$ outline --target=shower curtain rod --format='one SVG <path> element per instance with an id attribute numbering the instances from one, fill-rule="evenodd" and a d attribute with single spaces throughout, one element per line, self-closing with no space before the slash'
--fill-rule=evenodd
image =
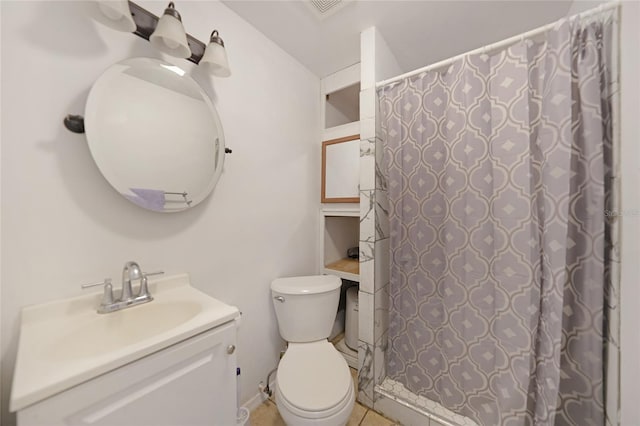
<path id="1" fill-rule="evenodd" d="M 559 21 L 555 21 L 524 33 L 511 37 L 498 42 L 481 47 L 423 67 L 380 82 L 376 83 L 376 89 L 418 74 L 436 69 L 446 66 L 468 55 L 478 54 L 504 47 L 525 39 L 531 37 L 544 33 L 555 27 Z M 595 8 L 563 19 L 571 19 L 577 17 L 584 18 L 599 14 L 612 9 L 618 8 L 621 4 L 619 0 L 603 4 Z"/>

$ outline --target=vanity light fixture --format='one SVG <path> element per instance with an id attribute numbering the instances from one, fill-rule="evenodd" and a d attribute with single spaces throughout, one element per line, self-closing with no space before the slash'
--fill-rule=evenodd
<path id="1" fill-rule="evenodd" d="M 219 36 L 218 30 L 214 30 L 211 35 L 209 44 L 206 49 L 203 57 L 201 60 L 200 64 L 212 74 L 219 77 L 227 77 L 231 74 L 228 63 L 227 56 L 223 41 Z"/>
<path id="2" fill-rule="evenodd" d="M 132 16 L 128 0 L 103 0 L 96 2 L 93 12 L 94 19 L 107 26 L 118 31 L 129 32 L 135 31 L 136 25 Z"/>
<path id="3" fill-rule="evenodd" d="M 191 56 L 191 52 L 187 41 L 186 34 L 179 12 L 175 8 L 174 2 L 170 2 L 168 6 L 165 10 L 149 40 L 152 45 L 159 50 L 172 56 L 180 58 L 187 58 Z"/>
<path id="4" fill-rule="evenodd" d="M 123 0 L 95 0 L 96 6 L 93 16 L 97 21 L 111 28 L 132 33 L 147 40 L 159 50 L 175 57 L 185 58 L 198 65 L 203 60 L 203 66 L 212 74 L 219 77 L 226 77 L 231 75 L 224 43 L 215 29 L 211 35 L 208 46 L 185 32 L 180 15 L 175 8 L 174 2 L 170 2 L 160 18 L 131 1 Z"/>

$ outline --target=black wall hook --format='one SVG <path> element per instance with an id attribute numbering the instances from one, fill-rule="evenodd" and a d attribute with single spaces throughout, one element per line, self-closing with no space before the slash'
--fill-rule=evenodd
<path id="1" fill-rule="evenodd" d="M 64 124 L 66 128 L 72 132 L 76 133 L 81 134 L 85 133 L 84 121 L 84 117 L 80 115 L 76 115 L 68 114 L 64 119 Z"/>

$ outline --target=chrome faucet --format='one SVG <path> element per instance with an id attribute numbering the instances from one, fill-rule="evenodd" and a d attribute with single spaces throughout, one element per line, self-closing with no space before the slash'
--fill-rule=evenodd
<path id="1" fill-rule="evenodd" d="M 133 299 L 132 292 L 132 287 L 131 280 L 138 280 L 142 278 L 142 273 L 139 266 L 136 262 L 130 261 L 124 264 L 122 275 L 122 287 L 120 301 L 127 301 Z"/>
<path id="2" fill-rule="evenodd" d="M 142 272 L 140 267 L 136 262 L 130 261 L 124 264 L 122 275 L 122 287 L 120 297 L 114 300 L 112 286 L 110 278 L 106 278 L 103 282 L 83 285 L 80 287 L 85 288 L 104 285 L 104 291 L 102 300 L 98 308 L 97 312 L 102 314 L 112 312 L 133 306 L 149 302 L 153 300 L 148 288 L 148 276 L 153 275 L 163 274 L 163 271 L 148 273 Z M 132 281 L 140 280 L 140 283 L 137 295 L 133 296 Z"/>

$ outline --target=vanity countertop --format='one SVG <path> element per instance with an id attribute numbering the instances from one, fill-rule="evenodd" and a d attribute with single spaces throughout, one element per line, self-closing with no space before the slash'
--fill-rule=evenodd
<path id="1" fill-rule="evenodd" d="M 10 402 L 10 411 L 17 411 L 67 389 L 157 351 L 240 317 L 239 310 L 205 294 L 191 286 L 188 274 L 178 274 L 148 281 L 154 301 L 107 314 L 97 314 L 96 309 L 100 302 L 101 294 L 92 294 L 23 308 L 21 312 L 20 337 Z"/>

